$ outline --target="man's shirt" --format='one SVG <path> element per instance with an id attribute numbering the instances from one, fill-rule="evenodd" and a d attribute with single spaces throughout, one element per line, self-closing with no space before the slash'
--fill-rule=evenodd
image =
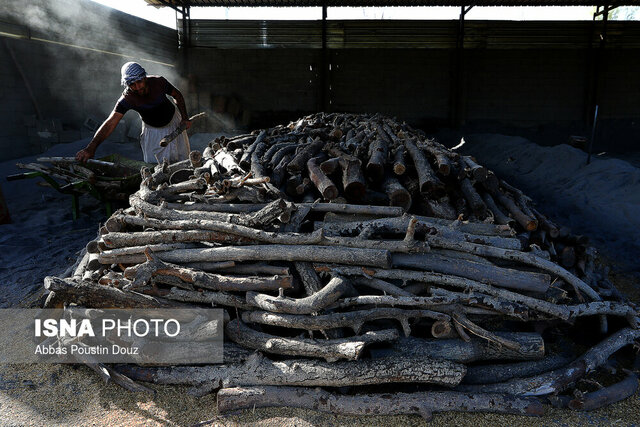
<path id="1" fill-rule="evenodd" d="M 115 111 L 124 115 L 129 110 L 137 111 L 146 124 L 153 127 L 163 127 L 169 124 L 175 113 L 175 105 L 168 99 L 166 95 L 170 95 L 175 88 L 163 76 L 147 76 L 148 93 L 144 96 L 139 95 L 126 88 L 116 104 Z"/>

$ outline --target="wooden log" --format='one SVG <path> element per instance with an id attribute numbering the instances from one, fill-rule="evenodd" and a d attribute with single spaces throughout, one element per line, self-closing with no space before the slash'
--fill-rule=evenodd
<path id="1" fill-rule="evenodd" d="M 382 206 L 389 206 L 389 200 L 386 194 L 378 191 L 372 190 L 371 188 L 367 188 L 360 202 L 364 204 Z"/>
<path id="2" fill-rule="evenodd" d="M 223 187 L 230 188 L 239 188 L 243 186 L 257 186 L 262 184 L 266 184 L 270 182 L 270 178 L 266 176 L 262 176 L 258 178 L 249 178 L 249 174 L 245 176 L 240 176 L 229 179 L 222 180 Z M 250 176 L 254 176 L 253 174 Z"/>
<path id="3" fill-rule="evenodd" d="M 479 216 L 481 215 L 484 217 L 487 207 L 469 179 L 465 178 L 459 182 L 460 188 L 465 199 L 468 203 L 474 213 Z"/>
<path id="4" fill-rule="evenodd" d="M 431 329 L 431 333 L 434 338 L 441 339 L 450 338 L 454 338 L 455 333 L 450 320 L 438 320 L 433 323 Z"/>
<path id="5" fill-rule="evenodd" d="M 240 167 L 246 171 L 249 171 L 251 168 L 251 161 L 252 155 L 258 146 L 263 142 L 267 135 L 267 130 L 261 130 L 261 131 L 255 140 L 244 151 L 239 163 Z"/>
<path id="6" fill-rule="evenodd" d="M 79 176 L 65 169 L 54 167 L 48 167 L 35 163 L 30 163 L 26 164 L 20 163 L 15 163 L 18 168 L 37 171 L 54 178 L 62 180 L 66 182 L 71 182 L 77 180 Z"/>
<path id="7" fill-rule="evenodd" d="M 501 209 L 497 206 L 491 195 L 488 193 L 482 193 L 481 196 L 484 202 L 487 207 L 492 213 L 494 217 L 494 222 L 498 224 L 503 224 L 511 226 L 515 225 L 515 220 L 514 220 L 503 213 Z"/>
<path id="8" fill-rule="evenodd" d="M 375 183 L 379 183 L 383 180 L 385 173 L 385 164 L 386 166 L 389 147 L 389 142 L 388 138 L 381 127 L 378 125 L 376 137 L 369 147 L 369 156 L 366 168 L 366 172 L 369 179 Z"/>
<path id="9" fill-rule="evenodd" d="M 159 230 L 161 231 L 128 232 L 108 233 L 103 236 L 104 248 L 109 249 L 137 246 L 143 246 L 160 244 L 165 243 L 208 242 L 212 242 L 226 244 L 247 244 L 252 242 L 252 240 L 234 235 L 208 230 Z"/>
<path id="10" fill-rule="evenodd" d="M 158 254 L 163 261 L 173 263 L 198 262 L 218 262 L 231 260 L 238 261 L 305 261 L 388 267 L 391 265 L 390 254 L 388 250 L 310 245 L 255 245 L 240 247 L 221 247 L 201 249 L 185 249 L 171 250 Z M 100 256 L 100 262 L 105 264 L 132 263 L 140 263 L 146 260 L 143 254 L 115 256 L 104 251 Z"/>
<path id="11" fill-rule="evenodd" d="M 97 270 L 105 265 L 116 264 L 135 264 L 146 261 L 144 254 L 147 249 L 154 253 L 168 252 L 174 250 L 201 247 L 196 243 L 164 243 L 160 244 L 127 247 L 105 250 L 97 255 L 98 266 L 94 262 L 92 257 L 96 254 L 91 254 L 88 266 L 88 270 Z"/>
<path id="12" fill-rule="evenodd" d="M 339 203 L 295 203 L 295 207 L 309 207 L 312 212 L 318 212 L 325 213 L 329 212 L 338 213 L 359 215 L 363 214 L 379 216 L 395 217 L 404 215 L 404 210 L 398 207 L 386 206 L 362 205 Z M 240 203 L 218 204 L 193 203 L 189 204 L 173 203 L 167 203 L 167 207 L 176 211 L 194 211 L 237 214 L 257 211 L 265 207 L 264 203 L 253 204 L 249 203 L 245 204 Z M 468 224 L 471 226 L 477 226 L 484 230 L 492 230 L 491 233 L 499 233 L 504 234 L 506 229 L 500 229 L 490 224 Z M 221 218 L 228 219 L 228 217 L 222 217 Z M 437 218 L 432 218 L 432 220 L 437 220 Z M 479 232 L 476 234 L 484 234 Z"/>
<path id="13" fill-rule="evenodd" d="M 291 136 L 292 140 L 290 141 L 279 142 L 274 144 L 269 147 L 261 158 L 260 161 L 263 165 L 268 166 L 271 162 L 272 159 L 275 154 L 284 148 L 293 147 L 293 150 L 290 151 L 293 152 L 297 146 L 296 139 L 294 136 Z"/>
<path id="14" fill-rule="evenodd" d="M 90 254 L 86 251 L 84 251 L 84 253 L 80 259 L 79 263 L 78 264 L 74 270 L 72 275 L 71 278 L 75 280 L 81 280 L 87 268 L 90 256 Z"/>
<path id="15" fill-rule="evenodd" d="M 166 263 L 151 255 L 150 251 L 146 251 L 147 262 L 127 268 L 124 273 L 125 278 L 133 280 L 132 288 L 141 287 L 147 284 L 151 277 L 160 276 L 170 276 L 175 277 L 190 285 L 217 291 L 241 291 L 258 290 L 265 291 L 292 288 L 292 276 L 254 277 L 242 277 L 214 274 Z"/>
<path id="16" fill-rule="evenodd" d="M 283 338 L 256 331 L 248 327 L 238 319 L 234 319 L 227 324 L 225 330 L 225 335 L 234 342 L 245 347 L 254 349 L 269 353 L 293 356 L 301 356 L 323 358 L 330 362 L 340 359 L 354 360 L 358 359 L 367 344 L 392 341 L 398 338 L 397 330 L 393 329 L 371 332 L 345 339 L 337 339 L 320 341 L 311 339 L 297 338 Z"/>
<path id="17" fill-rule="evenodd" d="M 356 159 L 352 160 L 343 160 L 341 165 L 343 170 L 342 179 L 342 183 L 345 196 L 348 200 L 361 200 L 364 196 L 366 192 L 366 186 L 364 176 L 362 172 L 362 165 L 360 159 Z"/>
<path id="18" fill-rule="evenodd" d="M 444 185 L 435 175 L 423 152 L 418 148 L 414 142 L 409 139 L 404 139 L 404 145 L 413 161 L 417 172 L 420 186 L 420 191 L 424 193 L 433 193 L 442 191 L 444 189 Z"/>
<path id="19" fill-rule="evenodd" d="M 512 194 L 515 199 L 525 214 L 531 217 L 535 218 L 535 215 L 529 205 L 532 201 L 532 199 L 524 194 L 521 190 L 504 181 L 505 180 L 500 180 L 500 186 Z"/>
<path id="20" fill-rule="evenodd" d="M 533 231 L 537 229 L 538 224 L 536 219 L 530 217 L 523 213 L 521 209 L 517 206 L 513 200 L 499 191 L 492 191 L 488 188 L 487 188 L 492 194 L 493 198 L 499 202 L 503 206 L 507 209 L 507 210 L 513 217 L 525 230 L 529 231 Z"/>
<path id="21" fill-rule="evenodd" d="M 610 356 L 621 348 L 631 344 L 640 337 L 640 329 L 631 329 L 625 328 L 611 335 L 590 349 L 575 361 L 566 367 L 528 378 L 516 378 L 502 383 L 478 385 L 465 385 L 459 386 L 460 390 L 466 392 L 496 392 L 524 396 L 543 396 L 556 393 L 561 393 L 585 375 L 593 371 L 598 367 L 603 365 L 608 360 Z"/>
<path id="22" fill-rule="evenodd" d="M 305 170 L 307 166 L 307 162 L 318 153 L 322 150 L 324 143 L 320 138 L 316 138 L 314 141 L 300 149 L 287 166 L 288 172 L 292 174 L 298 174 Z"/>
<path id="23" fill-rule="evenodd" d="M 191 169 L 195 169 L 203 165 L 202 164 L 203 157 L 201 152 L 197 150 L 192 150 L 189 155 L 189 160 L 191 165 Z"/>
<path id="24" fill-rule="evenodd" d="M 195 170 L 194 171 L 195 176 L 200 177 L 205 177 L 206 180 L 207 173 L 209 175 L 209 179 L 207 182 L 208 184 L 219 179 L 220 173 L 218 166 L 213 158 L 207 158 L 202 167 Z"/>
<path id="25" fill-rule="evenodd" d="M 324 286 L 314 268 L 312 263 L 306 262 L 295 262 L 294 266 L 302 282 L 306 296 L 310 297 L 323 288 Z M 343 336 L 342 331 L 338 330 L 325 331 L 321 329 L 320 331 L 326 338 L 339 338 Z"/>
<path id="26" fill-rule="evenodd" d="M 295 143 L 290 145 L 282 148 L 277 151 L 272 157 L 269 162 L 269 165 L 272 170 L 275 170 L 277 166 L 281 164 L 285 158 L 290 159 L 285 162 L 285 166 L 283 168 L 283 173 L 287 173 L 286 166 L 295 154 L 295 152 L 299 145 Z"/>
<path id="27" fill-rule="evenodd" d="M 437 199 L 430 199 L 426 197 L 420 198 L 420 210 L 425 212 L 430 217 L 434 217 L 438 219 L 454 220 L 459 216 L 451 203 L 449 197 L 446 195 Z"/>
<path id="28" fill-rule="evenodd" d="M 62 279 L 52 276 L 47 276 L 44 280 L 44 285 L 45 289 L 51 291 L 68 303 L 74 302 L 82 306 L 90 308 L 159 308 L 184 307 L 184 305 L 161 298 L 153 297 L 132 292 L 126 292 L 113 287 L 101 285 L 86 281 L 79 281 L 71 279 Z"/>
<path id="29" fill-rule="evenodd" d="M 307 163 L 308 174 L 311 180 L 325 200 L 332 200 L 338 197 L 338 190 L 334 183 L 323 173 L 318 164 L 318 158 L 311 158 Z"/>
<path id="30" fill-rule="evenodd" d="M 195 227 L 227 233 L 250 239 L 256 242 L 289 245 L 305 245 L 344 246 L 345 251 L 348 248 L 367 249 L 402 252 L 426 252 L 429 248 L 422 243 L 391 240 L 369 240 L 357 238 L 329 237 L 324 238 L 320 229 L 311 234 L 266 232 L 248 227 L 216 221 L 197 220 L 196 222 L 188 221 L 166 221 L 133 217 L 124 217 L 123 221 L 132 224 L 147 226 L 158 228 L 187 230 Z M 144 262 L 140 254 L 144 253 L 144 246 L 107 250 L 98 255 L 101 262 L 108 263 L 135 263 Z M 150 246 L 154 252 L 171 250 L 171 245 L 182 245 L 180 244 L 163 244 Z M 198 260 L 182 260 L 181 262 L 195 262 Z M 249 221 L 249 217 L 245 215 L 243 222 Z M 358 257 L 357 252 L 352 253 Z"/>
<path id="31" fill-rule="evenodd" d="M 141 392 L 155 395 L 155 390 L 153 390 L 136 383 L 124 375 L 114 370 L 109 366 L 102 363 L 83 363 L 88 367 L 100 375 L 100 376 L 105 382 L 105 384 L 112 383 L 116 384 L 128 391 L 136 393 Z M 82 357 L 86 359 L 86 356 Z"/>
<path id="32" fill-rule="evenodd" d="M 246 323 L 255 323 L 307 330 L 322 330 L 346 327 L 352 329 L 355 334 L 359 334 L 365 322 L 382 319 L 395 319 L 399 321 L 403 329 L 405 336 L 409 336 L 411 332 L 408 319 L 417 318 L 427 318 L 445 321 L 450 319 L 449 315 L 429 310 L 409 310 L 394 308 L 375 308 L 368 310 L 360 310 L 343 313 L 335 313 L 312 316 L 305 315 L 273 313 L 265 311 L 248 311 L 242 313 L 242 321 Z"/>
<path id="33" fill-rule="evenodd" d="M 293 206 L 282 199 L 278 199 L 269 203 L 258 211 L 235 217 L 230 218 L 230 222 L 248 227 L 259 228 L 263 228 L 268 226 L 281 220 L 283 217 L 290 218 L 290 214 L 293 209 Z"/>
<path id="34" fill-rule="evenodd" d="M 481 365 L 467 367 L 467 373 L 463 379 L 463 384 L 490 384 L 504 382 L 512 379 L 532 376 L 557 369 L 567 365 L 573 361 L 574 357 L 562 354 L 558 354 L 544 357 L 543 359 L 516 363 Z"/>
<path id="35" fill-rule="evenodd" d="M 308 314 L 317 312 L 336 301 L 350 289 L 350 284 L 345 280 L 338 276 L 334 276 L 323 288 L 309 296 L 303 298 L 297 299 L 281 296 L 276 297 L 263 294 L 258 294 L 254 292 L 247 292 L 246 297 L 247 304 L 269 311 L 278 313 L 301 314 Z"/>
<path id="36" fill-rule="evenodd" d="M 226 274 L 263 274 L 287 276 L 291 274 L 290 268 L 282 266 L 272 265 L 264 263 L 260 263 L 238 264 L 233 262 L 234 265 L 229 265 L 221 268 Z M 207 264 L 194 263 L 190 268 L 198 268 L 203 270 L 207 270 Z M 185 266 L 189 266 L 187 263 Z"/>
<path id="37" fill-rule="evenodd" d="M 472 254 L 464 252 L 460 252 L 446 249 L 435 248 L 431 248 L 430 253 L 448 258 L 459 259 L 471 261 L 477 263 L 484 264 L 490 266 L 495 266 L 495 264 L 489 260 L 485 258 Z"/>
<path id="38" fill-rule="evenodd" d="M 466 330 L 479 337 L 485 339 L 489 342 L 491 342 L 510 350 L 517 352 L 521 352 L 521 344 L 518 342 L 491 332 L 470 321 L 463 313 L 452 313 L 452 317 L 455 325 L 458 325 Z"/>
<path id="39" fill-rule="evenodd" d="M 544 341 L 540 335 L 535 333 L 523 333 L 495 332 L 495 335 L 506 340 L 514 342 L 520 346 L 518 351 L 510 349 L 496 343 L 482 339 L 472 338 L 468 343 L 461 339 L 425 339 L 413 337 L 404 337 L 393 343 L 390 350 L 380 350 L 380 354 L 388 356 L 402 355 L 404 357 L 423 357 L 447 360 L 466 364 L 470 362 L 496 360 L 500 361 L 509 360 L 538 360 L 544 358 L 545 348 Z"/>
<path id="40" fill-rule="evenodd" d="M 241 225 L 218 221 L 201 220 L 185 221 L 174 221 L 162 220 L 151 218 L 143 218 L 132 216 L 126 216 L 121 218 L 126 224 L 145 227 L 151 227 L 159 229 L 180 230 L 190 230 L 197 228 L 238 236 L 248 239 L 254 242 L 263 242 L 289 244 L 308 244 L 321 243 L 322 239 L 322 233 L 320 232 L 310 234 L 290 233 L 276 233 L 259 230 Z M 245 215 L 245 222 L 247 218 Z"/>
<path id="41" fill-rule="evenodd" d="M 634 328 L 640 327 L 637 309 L 627 303 L 611 301 L 596 301 L 575 305 L 567 305 L 566 307 L 570 314 L 570 319 L 577 319 L 578 317 L 589 316 L 604 315 L 622 317 L 626 318 L 630 325 Z"/>
<path id="42" fill-rule="evenodd" d="M 399 297 L 387 295 L 366 295 L 346 298 L 337 302 L 327 309 L 346 308 L 357 306 L 371 306 L 410 307 L 428 309 L 439 312 L 449 314 L 460 312 L 476 315 L 487 315 L 491 316 L 502 315 L 522 320 L 528 320 L 528 312 L 519 305 L 495 298 L 476 294 L 468 296 L 461 294 L 452 293 L 448 295 L 436 295 L 428 297 L 417 296 L 405 297 Z"/>
<path id="43" fill-rule="evenodd" d="M 167 171 L 170 176 L 172 175 L 179 170 L 188 169 L 191 167 L 191 163 L 190 159 L 186 159 L 184 160 L 168 164 Z"/>
<path id="44" fill-rule="evenodd" d="M 393 159 L 394 157 L 393 164 L 393 170 L 394 174 L 400 176 L 404 174 L 406 170 L 405 156 L 405 152 L 404 147 L 398 146 L 394 152 Z"/>
<path id="45" fill-rule="evenodd" d="M 512 250 L 507 250 L 490 246 L 466 242 L 456 242 L 432 236 L 428 236 L 426 240 L 433 246 L 454 250 L 469 252 L 478 255 L 519 262 L 541 269 L 558 276 L 597 302 L 602 299 L 597 292 L 584 282 L 569 272 L 558 265 L 533 254 Z"/>
<path id="46" fill-rule="evenodd" d="M 74 157 L 39 157 L 35 160 L 40 163 L 49 163 L 67 165 L 71 164 L 74 165 L 78 165 L 80 162 Z M 101 160 L 93 159 L 89 159 L 85 162 L 89 165 L 96 166 L 100 166 L 108 168 L 112 168 L 116 167 L 116 163 Z"/>
<path id="47" fill-rule="evenodd" d="M 371 277 L 369 278 L 361 277 L 363 278 L 359 278 L 355 277 L 353 281 L 355 285 L 366 286 L 378 290 L 382 292 L 386 295 L 397 296 L 403 296 L 410 297 L 415 296 L 401 288 L 383 280 Z"/>
<path id="48" fill-rule="evenodd" d="M 245 299 L 234 295 L 223 292 L 204 292 L 184 290 L 173 287 L 169 292 L 164 294 L 163 297 L 169 300 L 191 303 L 196 303 L 218 306 L 222 306 L 233 307 L 246 310 L 250 310 L 255 308 L 246 303 Z"/>
<path id="49" fill-rule="evenodd" d="M 343 275 L 362 275 L 381 278 L 382 279 L 391 279 L 408 280 L 427 283 L 435 283 L 463 289 L 469 289 L 529 307 L 540 312 L 565 320 L 570 319 L 570 311 L 563 306 L 550 303 L 546 301 L 531 297 L 464 278 L 436 273 L 431 273 L 397 269 L 392 270 L 372 268 L 316 265 L 316 271 L 331 271 Z"/>
<path id="50" fill-rule="evenodd" d="M 510 229 L 503 229 L 491 224 L 468 223 L 414 215 L 419 222 L 417 226 L 419 232 L 435 231 L 448 237 L 459 236 L 460 240 L 471 242 L 484 242 L 489 245 L 515 249 L 522 248 L 521 242 L 516 243 L 514 238 L 508 240 L 500 239 L 494 239 L 490 237 L 503 237 L 510 236 Z M 385 233 L 405 234 L 411 216 L 405 215 L 394 218 L 383 218 L 371 220 L 323 224 L 325 235 L 351 235 L 356 234 L 367 228 L 375 229 Z"/>
<path id="51" fill-rule="evenodd" d="M 522 304 L 516 302 L 512 302 L 502 298 L 491 296 L 475 291 L 455 292 L 432 286 L 430 285 L 429 290 L 433 297 L 448 297 L 453 303 L 464 304 L 465 311 L 469 307 L 483 307 L 507 317 L 516 318 L 523 321 L 529 321 L 529 308 Z"/>
<path id="52" fill-rule="evenodd" d="M 559 227 L 556 225 L 545 216 L 535 209 L 531 209 L 537 218 L 542 229 L 548 233 L 550 237 L 554 239 L 559 237 L 560 233 Z"/>
<path id="53" fill-rule="evenodd" d="M 182 264 L 182 267 L 201 270 L 206 271 L 216 271 L 225 270 L 226 274 L 231 272 L 226 270 L 236 267 L 236 263 L 232 261 L 226 261 L 224 262 L 198 263 L 188 263 Z M 240 274 L 249 273 L 260 274 L 263 272 L 253 271 L 248 271 L 248 270 L 243 273 L 238 273 Z M 289 273 L 271 273 L 274 274 L 281 274 L 286 275 Z M 279 268 L 278 271 L 282 271 Z"/>
<path id="54" fill-rule="evenodd" d="M 431 144 L 421 144 L 421 148 L 423 149 L 433 157 L 437 166 L 437 170 L 440 175 L 445 176 L 449 176 L 449 175 L 453 169 L 453 166 L 449 157 L 450 153 L 445 149 L 437 147 Z"/>
<path id="55" fill-rule="evenodd" d="M 308 262 L 295 262 L 294 266 L 300 278 L 304 288 L 307 296 L 310 296 L 321 290 L 324 286 L 321 281 L 314 269 L 312 264 Z"/>
<path id="56" fill-rule="evenodd" d="M 290 161 L 292 159 L 292 155 L 287 155 L 282 158 L 280 162 L 272 169 L 271 181 L 275 187 L 280 187 L 287 173 L 286 166 Z"/>
<path id="57" fill-rule="evenodd" d="M 267 145 L 265 139 L 262 139 L 256 146 L 250 157 L 251 161 L 250 169 L 251 173 L 254 178 L 260 178 L 266 176 L 266 169 L 261 160 L 267 149 Z M 260 137 L 257 138 L 260 139 Z"/>
<path id="58" fill-rule="evenodd" d="M 391 176 L 387 176 L 382 185 L 382 189 L 388 196 L 392 206 L 397 206 L 402 207 L 406 211 L 408 211 L 412 203 L 412 199 L 410 194 L 400 183 L 397 179 Z"/>
<path id="59" fill-rule="evenodd" d="M 337 203 L 319 203 L 317 204 L 311 204 L 311 208 L 312 212 L 322 212 L 324 213 L 329 212 L 349 214 L 365 214 L 381 216 L 387 216 L 391 217 L 402 216 L 405 212 L 401 207 L 385 206 L 359 205 Z"/>
<path id="60" fill-rule="evenodd" d="M 333 174 L 338 170 L 340 169 L 340 159 L 336 157 L 334 157 L 324 161 L 320 164 L 320 169 L 325 175 L 329 175 Z"/>
<path id="61" fill-rule="evenodd" d="M 228 147 L 231 149 L 242 147 L 244 145 L 249 145 L 255 140 L 256 136 L 255 134 L 244 134 L 240 135 L 237 135 L 229 137 L 222 136 L 220 139 L 216 138 L 217 142 L 224 147 Z"/>
<path id="62" fill-rule="evenodd" d="M 593 392 L 582 394 L 579 398 L 575 398 L 568 403 L 568 407 L 574 410 L 581 411 L 592 411 L 612 404 L 625 399 L 634 395 L 638 389 L 638 376 L 631 371 L 626 378 L 612 385 Z"/>
<path id="63" fill-rule="evenodd" d="M 285 186 L 285 190 L 286 194 L 290 196 L 295 198 L 303 193 L 302 189 L 304 188 L 302 185 L 303 179 L 301 174 L 296 174 L 288 177 Z"/>
<path id="64" fill-rule="evenodd" d="M 242 169 L 237 163 L 233 156 L 225 150 L 221 149 L 215 153 L 214 158 L 215 162 L 219 165 L 228 173 L 239 173 L 243 174 L 245 173 Z"/>
<path id="65" fill-rule="evenodd" d="M 473 158 L 469 156 L 461 156 L 460 159 L 464 165 L 465 171 L 470 178 L 477 182 L 483 182 L 487 179 L 488 173 L 487 169 L 483 166 L 477 164 Z"/>
<path id="66" fill-rule="evenodd" d="M 295 233 L 299 232 L 301 227 L 307 216 L 310 213 L 311 209 L 310 207 L 302 206 L 298 206 L 293 213 L 288 223 L 280 227 L 281 232 L 291 232 Z"/>
<path id="67" fill-rule="evenodd" d="M 333 394 L 320 389 L 268 386 L 247 388 L 224 388 L 217 393 L 218 409 L 221 413 L 261 407 L 296 407 L 334 414 L 359 416 L 366 415 L 420 415 L 426 420 L 431 420 L 433 412 L 457 411 L 474 412 L 491 412 L 538 416 L 543 414 L 542 404 L 538 400 L 517 398 L 510 396 L 495 394 L 481 394 L 471 395 L 453 392 L 428 392 L 363 394 L 352 396 Z"/>
<path id="68" fill-rule="evenodd" d="M 500 287 L 540 293 L 545 293 L 551 284 L 550 275 L 486 265 L 467 260 L 447 258 L 436 254 L 427 253 L 425 254 L 392 254 L 392 265 L 397 268 L 410 268 L 431 271 L 458 276 Z"/>
<path id="69" fill-rule="evenodd" d="M 265 385 L 277 385 L 319 387 L 338 387 L 398 383 L 436 384 L 446 386 L 458 385 L 466 370 L 464 365 L 442 360 L 422 358 L 364 359 L 352 361 L 338 361 L 329 363 L 321 360 L 293 359 L 273 361 L 257 353 L 251 353 L 243 363 L 231 364 L 227 363 L 226 347 L 230 345 L 225 342 L 225 365 L 161 367 L 155 367 L 131 365 L 120 365 L 116 367 L 118 371 L 134 379 L 158 384 L 191 385 L 211 384 L 211 389 L 222 387 Z"/>
<path id="70" fill-rule="evenodd" d="M 134 194 L 129 198 L 130 205 L 137 210 L 149 217 L 167 220 L 194 220 L 198 219 L 209 220 L 215 220 L 227 222 L 230 222 L 233 215 L 229 214 L 215 212 L 193 211 L 186 212 L 160 207 L 148 202 L 144 200 L 136 194 Z"/>
<path id="71" fill-rule="evenodd" d="M 151 179 L 150 180 L 149 185 L 154 187 L 168 182 L 170 178 L 169 168 L 169 164 L 165 159 L 161 164 L 157 165 L 151 175 Z"/>

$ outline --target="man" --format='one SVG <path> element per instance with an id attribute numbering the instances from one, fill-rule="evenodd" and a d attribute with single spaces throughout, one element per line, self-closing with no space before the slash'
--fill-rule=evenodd
<path id="1" fill-rule="evenodd" d="M 188 158 L 190 150 L 188 137 L 185 131 L 165 147 L 160 147 L 160 140 L 179 126 L 183 125 L 188 129 L 191 125 L 186 111 L 185 102 L 181 92 L 177 89 L 162 76 L 148 76 L 143 67 L 133 61 L 124 64 L 121 70 L 121 82 L 125 89 L 108 118 L 101 125 L 87 147 L 77 152 L 76 159 L 83 162 L 94 157 L 97 147 L 113 132 L 125 113 L 129 110 L 137 111 L 142 119 L 142 130 L 140 143 L 142 148 L 145 162 L 151 163 L 162 162 L 165 158 L 171 163 Z M 178 108 L 168 99 L 167 94 L 175 99 Z"/>

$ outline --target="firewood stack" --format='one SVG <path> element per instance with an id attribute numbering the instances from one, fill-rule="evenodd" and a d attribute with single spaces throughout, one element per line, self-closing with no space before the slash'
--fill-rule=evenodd
<path id="1" fill-rule="evenodd" d="M 100 200 L 126 201 L 131 192 L 138 187 L 140 180 L 138 173 L 138 162 L 127 159 L 117 163 L 102 160 L 90 159 L 85 164 L 81 164 L 73 157 L 41 157 L 31 164 L 15 163 L 20 168 L 31 172 L 7 176 L 8 181 L 27 178 L 40 177 L 45 179 L 41 184 L 55 189 L 63 193 L 74 194 L 89 194 Z"/>
<path id="2" fill-rule="evenodd" d="M 379 115 L 316 114 L 291 124 L 236 137 L 215 139 L 203 153 L 191 152 L 190 160 L 143 170 L 141 189 L 130 197 L 130 208 L 116 213 L 106 223 L 70 279 L 46 278 L 49 308 L 72 302 L 87 307 L 157 307 L 214 306 L 226 309 L 225 365 L 189 367 L 118 366 L 114 376 L 166 384 L 191 384 L 196 395 L 218 390 L 218 408 L 223 411 L 264 406 L 295 406 L 346 414 L 419 414 L 426 417 L 441 410 L 482 411 L 540 415 L 542 398 L 552 396 L 554 405 L 593 409 L 634 393 L 631 378 L 594 392 L 565 395 L 586 375 L 613 364 L 611 355 L 640 337 L 637 307 L 623 297 L 594 265 L 594 253 L 585 240 L 553 224 L 533 207 L 531 199 L 470 158 L 456 154 L 408 126 Z M 590 350 L 568 356 L 554 347 L 570 348 L 578 342 Z M 372 393 L 370 385 L 386 384 L 386 394 Z"/>

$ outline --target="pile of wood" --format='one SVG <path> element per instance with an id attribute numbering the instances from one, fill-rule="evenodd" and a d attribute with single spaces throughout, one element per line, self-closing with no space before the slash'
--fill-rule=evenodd
<path id="1" fill-rule="evenodd" d="M 155 367 L 130 365 L 104 368 L 114 381 L 139 391 L 128 378 L 164 384 L 190 384 L 197 395 L 217 390 L 219 411 L 266 406 L 294 406 L 345 414 L 419 414 L 425 417 L 440 411 L 483 411 L 541 415 L 546 396 L 556 405 L 578 409 L 592 409 L 634 394 L 638 382 L 634 372 L 623 370 L 625 353 L 615 353 L 640 338 L 637 307 L 625 299 L 594 265 L 594 253 L 582 239 L 553 224 L 533 207 L 529 198 L 471 159 L 452 152 L 410 127 L 381 116 L 318 114 L 293 123 L 243 136 L 213 140 L 203 153 L 191 152 L 190 160 L 143 170 L 140 190 L 129 198 L 131 207 L 110 217 L 70 278 L 46 278 L 48 308 L 73 303 L 86 307 L 159 307 L 212 306 L 225 308 L 225 364 L 209 366 Z M 605 367 L 614 381 L 592 392 L 595 381 L 584 379 Z M 386 383 L 384 394 L 370 387 Z"/>
<path id="2" fill-rule="evenodd" d="M 42 184 L 53 188 L 63 193 L 76 194 L 88 194 L 100 200 L 121 200 L 126 201 L 131 193 L 136 189 L 140 182 L 138 171 L 140 162 L 124 159 L 118 162 L 90 159 L 84 164 L 79 162 L 73 157 L 41 157 L 30 163 L 16 163 L 17 166 L 30 172 L 8 176 L 7 180 L 14 180 L 28 178 L 40 177 L 44 179 Z M 120 158 L 114 155 L 115 159 Z"/>

